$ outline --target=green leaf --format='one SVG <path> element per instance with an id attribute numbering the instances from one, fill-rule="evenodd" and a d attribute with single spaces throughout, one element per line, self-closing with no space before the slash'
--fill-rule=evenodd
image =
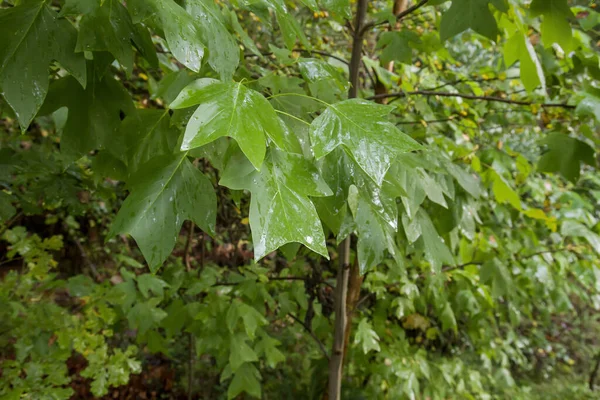
<path id="1" fill-rule="evenodd" d="M 598 123 L 600 120 L 600 90 L 593 87 L 588 87 L 585 91 L 580 92 L 581 99 L 578 101 L 576 111 L 578 115 L 590 115 L 594 117 Z"/>
<path id="2" fill-rule="evenodd" d="M 12 200 L 13 200 L 12 196 L 5 192 L 0 191 L 0 224 L 7 222 L 11 218 L 16 214 L 16 209 L 12 204 Z"/>
<path id="3" fill-rule="evenodd" d="M 239 335 L 232 336 L 230 342 L 230 348 L 229 361 L 231 368 L 233 372 L 237 371 L 244 363 L 248 363 L 258 361 L 258 357 L 254 351 L 246 342 L 246 337 L 241 334 L 237 334 Z"/>
<path id="4" fill-rule="evenodd" d="M 136 113 L 124 119 L 120 128 L 120 135 L 125 138 L 127 153 L 127 161 L 130 172 L 135 172 L 142 165 L 154 157 L 173 154 L 177 144 L 179 135 L 179 131 L 171 127 L 170 118 L 168 110 L 144 109 L 139 109 Z"/>
<path id="5" fill-rule="evenodd" d="M 475 177 L 475 175 L 466 171 L 457 165 L 451 162 L 445 162 L 444 165 L 449 173 L 453 176 L 461 187 L 468 193 L 473 197 L 478 198 L 481 194 L 481 188 L 479 182 Z"/>
<path id="6" fill-rule="evenodd" d="M 383 261 L 385 249 L 394 257 L 399 254 L 395 243 L 395 236 L 398 226 L 398 217 L 396 199 L 396 195 L 390 182 L 384 181 L 381 188 L 374 183 L 363 173 L 350 166 L 350 159 L 345 166 L 354 178 L 356 190 L 356 207 L 354 219 L 358 233 L 358 240 L 357 247 L 359 268 L 362 274 Z"/>
<path id="7" fill-rule="evenodd" d="M 68 107 L 68 117 L 61 136 L 61 149 L 67 156 L 79 157 L 94 149 L 103 148 L 111 149 L 117 147 L 117 155 L 121 151 L 116 133 L 121 122 L 121 111 L 126 115 L 134 114 L 135 110 L 129 94 L 119 82 L 107 76 L 100 80 L 92 79 L 86 89 L 82 88 L 76 80 L 69 76 L 53 82 L 43 107 L 40 111 L 40 115 L 46 115 L 62 107 Z M 90 76 L 94 75 L 90 68 Z"/>
<path id="8" fill-rule="evenodd" d="M 373 330 L 371 325 L 366 318 L 363 318 L 358 325 L 357 330 L 355 336 L 354 344 L 362 344 L 363 351 L 366 355 L 369 351 L 373 350 L 377 352 L 381 351 L 379 344 L 379 337 L 375 331 Z"/>
<path id="9" fill-rule="evenodd" d="M 76 48 L 77 52 L 88 51 L 109 51 L 117 60 L 129 76 L 132 72 L 134 60 L 132 42 L 134 42 L 139 46 L 143 46 L 143 40 L 137 27 L 135 27 L 127 10 L 118 0 L 105 0 L 101 2 L 95 1 L 78 3 L 84 5 L 85 14 L 81 18 Z M 67 9 L 76 11 L 79 6 Z M 66 13 L 63 9 L 62 16 Z M 89 3 L 93 3 L 90 8 Z"/>
<path id="10" fill-rule="evenodd" d="M 161 21 L 166 40 L 173 55 L 181 63 L 194 72 L 199 72 L 202 65 L 202 60 L 204 56 L 205 44 L 202 39 L 201 28 L 191 15 L 189 14 L 173 0 L 150 0 L 142 3 L 144 12 L 148 13 L 150 8 L 156 14 Z M 138 4 L 143 0 L 138 0 L 133 3 Z"/>
<path id="11" fill-rule="evenodd" d="M 520 198 L 517 192 L 506 182 L 504 178 L 493 169 L 489 169 L 487 173 L 490 178 L 492 182 L 492 189 L 497 202 L 503 204 L 507 203 L 514 207 L 515 209 L 520 210 L 522 209 L 521 202 Z"/>
<path id="12" fill-rule="evenodd" d="M 254 246 L 255 259 L 258 260 L 287 243 L 294 242 L 302 243 L 310 249 L 328 258 L 323 229 L 315 208 L 308 196 L 328 196 L 332 193 L 312 163 L 298 155 L 272 149 L 260 171 L 256 171 L 252 165 L 238 152 L 232 156 L 223 173 L 220 184 L 236 190 L 249 190 L 252 194 L 249 218 Z"/>
<path id="13" fill-rule="evenodd" d="M 44 102 L 48 90 L 49 80 L 49 69 L 51 62 L 55 60 L 75 77 L 82 86 L 86 86 L 86 67 L 83 55 L 74 54 L 77 32 L 67 19 L 59 19 L 58 15 L 42 0 L 24 0 L 18 6 L 0 9 L 0 87 L 7 102 L 15 112 L 23 131 L 27 128 Z"/>
<path id="14" fill-rule="evenodd" d="M 119 234 L 131 234 L 138 244 L 153 273 L 166 260 L 175 245 L 181 226 L 186 219 L 191 220 L 207 233 L 213 234 L 216 217 L 216 197 L 212 184 L 187 158 L 187 152 L 174 155 L 154 158 L 140 168 L 130 181 L 130 193 L 119 211 L 109 234 L 109 238 Z"/>
<path id="15" fill-rule="evenodd" d="M 223 81 L 230 80 L 238 66 L 240 50 L 236 42 L 225 26 L 224 18 L 214 0 L 189 0 L 185 2 L 186 9 L 193 18 L 199 31 L 203 42 L 208 48 L 208 62 L 212 69 L 217 72 Z"/>
<path id="16" fill-rule="evenodd" d="M 224 136 L 229 136 L 235 139 L 246 156 L 252 163 L 256 169 L 260 169 L 266 152 L 267 137 L 275 143 L 280 148 L 297 152 L 301 151 L 299 143 L 288 136 L 290 135 L 282 121 L 278 118 L 270 103 L 259 93 L 246 87 L 240 83 L 221 83 L 208 79 L 199 79 L 186 87 L 172 104 L 171 108 L 185 108 L 200 104 L 187 125 L 182 145 L 182 151 L 202 146 Z"/>
<path id="17" fill-rule="evenodd" d="M 275 14 L 280 27 L 284 42 L 289 50 L 293 49 L 298 41 L 306 48 L 310 48 L 311 47 L 302 28 L 295 17 L 291 13 L 286 10 L 285 6 L 282 5 L 275 8 Z"/>
<path id="18" fill-rule="evenodd" d="M 519 61 L 521 79 L 525 89 L 531 92 L 541 85 L 545 89 L 545 78 L 543 70 L 534 48 L 525 34 L 518 31 L 504 44 L 504 58 L 506 66 L 510 66 L 516 62 Z"/>
<path id="19" fill-rule="evenodd" d="M 442 264 L 453 265 L 454 263 L 454 257 L 436 230 L 428 214 L 421 208 L 416 215 L 416 220 L 420 227 L 421 234 L 424 251 L 427 259 L 431 265 L 434 271 L 440 271 Z"/>
<path id="20" fill-rule="evenodd" d="M 163 297 L 164 293 L 164 288 L 170 286 L 164 281 L 155 275 L 149 274 L 142 274 L 136 278 L 139 290 L 142 295 L 146 298 L 150 297 L 150 292 L 159 297 Z"/>
<path id="21" fill-rule="evenodd" d="M 299 69 L 305 81 L 309 83 L 309 87 L 312 95 L 316 97 L 327 99 L 334 99 L 336 94 L 347 92 L 347 81 L 337 68 L 324 61 L 312 58 L 299 58 L 298 63 Z"/>
<path id="22" fill-rule="evenodd" d="M 241 393 L 245 392 L 256 398 L 261 398 L 262 396 L 260 381 L 260 372 L 251 364 L 247 363 L 243 365 L 234 373 L 233 378 L 230 384 L 227 392 L 227 396 L 229 400 L 237 397 Z"/>
<path id="23" fill-rule="evenodd" d="M 310 136 L 316 158 L 320 159 L 335 149 L 340 146 L 350 153 L 359 166 L 380 186 L 387 171 L 397 155 L 422 148 L 417 142 L 397 129 L 394 125 L 383 119 L 392 111 L 389 107 L 358 99 L 351 99 L 331 105 L 318 117 L 311 123 Z"/>
<path id="24" fill-rule="evenodd" d="M 268 336 L 264 336 L 261 341 L 259 341 L 255 347 L 255 350 L 260 354 L 264 354 L 266 358 L 267 364 L 270 368 L 276 368 L 277 364 L 286 360 L 285 356 L 276 346 L 281 344 L 279 341 Z"/>
<path id="25" fill-rule="evenodd" d="M 351 8 L 349 0 L 320 0 L 319 2 L 323 8 L 332 12 L 333 16 L 341 20 L 343 19 L 350 20 L 352 16 Z"/>
<path id="26" fill-rule="evenodd" d="M 128 312 L 127 316 L 131 329 L 138 329 L 138 334 L 142 335 L 150 329 L 158 325 L 167 315 L 165 311 L 157 307 L 156 307 L 160 299 L 156 298 L 143 302 L 139 302 Z"/>
<path id="27" fill-rule="evenodd" d="M 377 48 L 383 48 L 380 59 L 385 64 L 394 61 L 400 61 L 401 63 L 410 64 L 412 63 L 412 45 L 420 41 L 416 33 L 406 30 L 401 31 L 394 31 L 384 32 L 381 36 L 377 44 Z"/>
<path id="28" fill-rule="evenodd" d="M 548 151 L 544 153 L 538 162 L 538 170 L 542 172 L 558 172 L 566 178 L 574 183 L 578 181 L 580 176 L 581 163 L 596 166 L 596 161 L 594 155 L 594 149 L 586 143 L 561 133 L 551 133 L 540 142 L 548 147 Z"/>
<path id="29" fill-rule="evenodd" d="M 483 264 L 480 271 L 480 275 L 482 283 L 490 285 L 492 288 L 492 294 L 497 297 L 503 296 L 511 291 L 512 281 L 510 273 L 505 264 L 496 258 L 495 258 Z"/>
<path id="30" fill-rule="evenodd" d="M 600 236 L 593 232 L 588 228 L 584 225 L 572 220 L 568 220 L 563 222 L 561 226 L 561 234 L 565 236 L 582 237 L 587 240 L 594 250 L 600 255 Z"/>
<path id="31" fill-rule="evenodd" d="M 573 46 L 573 38 L 571 26 L 567 18 L 573 18 L 574 16 L 570 8 L 567 0 L 533 0 L 530 7 L 531 12 L 533 16 L 542 15 L 543 17 L 541 28 L 542 39 L 546 48 L 557 42 L 563 50 L 567 53 L 571 51 Z"/>
<path id="32" fill-rule="evenodd" d="M 440 321 L 442 324 L 442 331 L 452 330 L 457 333 L 457 325 L 455 316 L 451 306 L 449 302 L 447 302 L 440 316 Z"/>
<path id="33" fill-rule="evenodd" d="M 507 7 L 503 0 L 453 0 L 450 9 L 443 14 L 440 29 L 440 37 L 442 41 L 446 40 L 469 29 L 470 29 L 492 40 L 496 40 L 498 33 L 497 23 L 490 9 L 489 4 L 491 3 L 499 10 L 504 12 L 507 11 Z"/>

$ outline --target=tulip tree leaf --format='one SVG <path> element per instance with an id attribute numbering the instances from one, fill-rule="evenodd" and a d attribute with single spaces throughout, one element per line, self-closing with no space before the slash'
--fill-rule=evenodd
<path id="1" fill-rule="evenodd" d="M 165 37 L 172 53 L 175 58 L 189 69 L 195 72 L 199 72 L 206 47 L 202 39 L 201 28 L 196 20 L 173 0 L 148 0 L 147 3 L 136 1 L 133 5 L 143 4 L 145 13 L 150 9 L 156 13 L 161 22 Z"/>
<path id="2" fill-rule="evenodd" d="M 68 20 L 62 19 L 43 0 L 25 0 L 15 7 L 0 9 L 0 70 L 0 88 L 5 99 L 14 111 L 23 130 L 27 128 L 44 102 L 49 87 L 49 69 L 51 62 L 55 60 L 75 77 L 82 86 L 86 86 L 86 67 L 83 55 L 74 53 L 78 33 Z"/>
<path id="3" fill-rule="evenodd" d="M 168 155 L 173 153 L 177 144 L 177 140 L 179 135 L 179 131 L 171 126 L 169 114 L 168 110 L 140 109 L 134 114 L 124 119 L 120 128 L 120 136 L 125 138 L 127 153 L 126 158 L 130 169 L 134 171 L 138 170 L 140 165 L 159 155 Z"/>
<path id="4" fill-rule="evenodd" d="M 492 40 L 496 40 L 498 29 L 496 21 L 489 5 L 491 3 L 499 10 L 505 12 L 508 8 L 503 0 L 453 0 L 450 8 L 443 14 L 440 29 L 440 37 L 442 41 L 446 40 L 469 29 L 470 29 Z"/>
<path id="5" fill-rule="evenodd" d="M 567 18 L 574 17 L 567 0 L 533 0 L 530 7 L 533 16 L 542 15 L 543 19 L 541 25 L 541 31 L 542 37 L 545 47 L 549 47 L 554 43 L 559 44 L 564 51 L 568 52 L 572 49 L 573 43 L 573 38 L 571 26 Z"/>
<path id="6" fill-rule="evenodd" d="M 359 269 L 363 274 L 383 261 L 386 249 L 392 256 L 397 256 L 398 252 L 395 240 L 398 222 L 398 210 L 396 200 L 400 195 L 396 182 L 387 179 L 396 172 L 391 170 L 380 187 L 361 170 L 353 159 L 340 148 L 338 148 L 326 156 L 321 164 L 321 170 L 325 180 L 329 186 L 339 188 L 333 196 L 315 199 L 319 213 L 324 222 L 336 233 L 339 242 L 348 232 L 343 229 L 346 223 L 346 229 L 358 232 L 357 252 Z"/>
<path id="7" fill-rule="evenodd" d="M 254 246 L 255 259 L 258 260 L 287 243 L 297 242 L 328 258 L 323 229 L 315 208 L 308 196 L 330 196 L 332 192 L 311 163 L 299 155 L 272 149 L 260 171 L 256 171 L 252 165 L 238 152 L 232 156 L 223 173 L 220 184 L 236 190 L 248 190 L 252 193 L 249 218 Z"/>
<path id="8" fill-rule="evenodd" d="M 15 207 L 12 204 L 12 196 L 7 193 L 0 191 L 0 223 L 6 222 L 15 215 L 16 211 Z"/>
<path id="9" fill-rule="evenodd" d="M 144 164 L 129 182 L 130 194 L 123 204 L 112 226 L 109 237 L 113 237 L 118 234 L 130 234 L 135 239 L 152 271 L 156 271 L 173 250 L 179 232 L 184 220 L 193 220 L 203 231 L 213 234 L 216 217 L 216 196 L 212 184 L 187 158 L 187 153 L 183 152 L 175 155 L 157 157 Z"/>
<path id="10" fill-rule="evenodd" d="M 266 143 L 267 137 L 282 149 L 301 152 L 299 143 L 288 137 L 289 133 L 269 102 L 259 93 L 246 87 L 240 83 L 221 83 L 211 79 L 200 79 L 187 86 L 173 102 L 171 108 L 185 108 L 200 104 L 189 121 L 187 125 L 182 145 L 182 151 L 202 146 L 224 136 L 229 136 L 235 139 L 246 156 L 252 163 L 256 169 L 260 168 L 266 153 Z"/>
<path id="11" fill-rule="evenodd" d="M 362 170 L 380 186 L 386 173 L 396 156 L 402 153 L 420 149 L 421 147 L 417 142 L 397 129 L 393 124 L 384 120 L 391 111 L 389 107 L 358 99 L 351 99 L 331 105 L 318 117 L 312 123 L 310 129 L 310 136 L 316 158 L 320 159 L 335 149 L 340 146 L 350 153 Z"/>
<path id="12" fill-rule="evenodd" d="M 538 169 L 543 172 L 559 172 L 567 179 L 576 183 L 580 176 L 581 164 L 596 165 L 594 154 L 594 149 L 586 143 L 561 133 L 551 133 L 540 142 L 548 146 L 548 151 L 543 154 L 538 163 Z"/>
<path id="13" fill-rule="evenodd" d="M 217 72 L 223 81 L 231 79 L 238 65 L 240 51 L 235 40 L 224 25 L 224 18 L 214 0 L 192 0 L 186 2 L 186 9 L 198 24 L 196 25 L 199 29 L 202 40 L 209 50 L 208 58 L 208 62 L 212 69 Z"/>
<path id="14" fill-rule="evenodd" d="M 534 48 L 530 42 L 528 37 L 518 30 L 507 42 L 504 48 L 504 55 L 505 63 L 509 66 L 519 61 L 521 79 L 524 86 L 529 92 L 533 91 L 539 86 L 545 87 L 545 76 L 541 65 Z"/>
<path id="15" fill-rule="evenodd" d="M 227 395 L 228 400 L 237 398 L 239 394 L 245 392 L 256 398 L 261 398 L 260 372 L 250 363 L 243 363 L 234 373 L 233 378 L 228 388 Z"/>
<path id="16" fill-rule="evenodd" d="M 107 76 L 100 80 L 92 79 L 84 90 L 73 77 L 68 76 L 53 82 L 43 107 L 40 111 L 40 115 L 46 115 L 62 107 L 68 107 L 68 114 L 61 138 L 61 151 L 70 156 L 79 157 L 94 149 L 101 148 L 110 148 L 116 144 L 113 140 L 121 122 L 121 111 L 126 115 L 134 114 L 135 110 L 129 94 L 119 82 Z M 93 73 L 90 68 L 89 75 L 93 77 Z"/>
<path id="17" fill-rule="evenodd" d="M 126 8 L 118 0 L 106 0 L 102 2 L 93 1 L 88 5 L 83 1 L 79 2 L 64 10 L 62 14 L 78 11 L 84 13 L 80 23 L 79 34 L 77 42 L 76 51 L 108 51 L 113 55 L 128 74 L 132 73 L 134 60 L 132 42 L 142 49 L 144 44 L 141 30 L 134 25 Z"/>
<path id="18" fill-rule="evenodd" d="M 423 248 L 424 250 L 425 256 L 431 265 L 433 270 L 439 272 L 442 265 L 446 264 L 450 265 L 454 264 L 454 258 L 448 247 L 439 235 L 428 214 L 422 209 L 417 212 L 416 219 L 420 227 Z"/>

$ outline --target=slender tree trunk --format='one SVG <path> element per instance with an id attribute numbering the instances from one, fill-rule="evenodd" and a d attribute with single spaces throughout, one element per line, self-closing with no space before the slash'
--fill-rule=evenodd
<path id="1" fill-rule="evenodd" d="M 341 385 L 343 374 L 343 366 L 345 343 L 347 320 L 346 304 L 347 300 L 350 260 L 351 237 L 349 236 L 339 245 L 339 263 L 337 277 L 335 304 L 335 324 L 334 338 L 329 366 L 328 396 L 329 400 L 341 400 Z M 368 0 L 358 0 L 354 26 L 354 31 L 352 47 L 352 52 L 349 69 L 349 75 L 350 87 L 348 95 L 349 98 L 356 98 L 358 94 L 359 82 L 359 72 L 362 54 L 363 37 L 362 36 L 362 28 L 365 20 L 368 3 Z"/>
<path id="2" fill-rule="evenodd" d="M 346 322 L 347 318 L 346 311 L 346 301 L 348 284 L 350 249 L 351 238 L 349 237 L 339 245 L 339 262 L 336 287 L 335 308 L 335 325 L 334 338 L 329 366 L 329 382 L 328 386 L 329 400 L 341 400 L 341 384 L 343 373 L 344 345 Z"/>
<path id="3" fill-rule="evenodd" d="M 353 315 L 357 304 L 360 298 L 360 290 L 364 277 L 360 274 L 360 270 L 357 261 L 355 261 L 352 266 L 349 273 L 346 306 L 346 322 L 344 344 L 343 355 L 345 359 L 351 336 Z"/>

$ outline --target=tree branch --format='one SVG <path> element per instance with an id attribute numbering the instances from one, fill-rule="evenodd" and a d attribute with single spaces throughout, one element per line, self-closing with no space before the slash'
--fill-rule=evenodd
<path id="1" fill-rule="evenodd" d="M 337 60 L 349 66 L 349 62 L 341 57 L 332 54 L 324 51 L 318 50 L 310 50 L 304 49 L 296 48 L 291 51 L 296 52 L 312 54 L 317 54 L 323 56 L 332 58 Z M 248 53 L 247 53 L 243 55 L 245 58 L 256 57 L 258 56 L 256 54 Z M 272 52 L 264 52 L 266 53 L 261 53 L 262 56 L 269 56 L 273 54 Z"/>
<path id="2" fill-rule="evenodd" d="M 493 96 L 479 96 L 461 93 L 441 92 L 424 90 L 420 91 L 400 92 L 373 95 L 366 99 L 373 100 L 386 97 L 400 98 L 412 95 L 448 97 L 456 97 L 473 100 L 477 100 L 498 102 L 515 105 L 527 106 L 534 105 L 534 104 L 544 108 L 559 107 L 567 109 L 574 109 L 576 106 L 563 103 L 538 103 L 531 101 L 524 101 L 507 99 Z"/>
<path id="3" fill-rule="evenodd" d="M 328 360 L 330 359 L 329 354 L 328 354 L 324 345 L 314 333 L 310 327 L 306 325 L 306 324 L 293 314 L 289 313 L 288 315 L 303 327 L 310 335 L 315 341 L 317 343 L 320 350 L 323 354 Z"/>
<path id="4" fill-rule="evenodd" d="M 420 2 L 395 15 L 396 17 L 396 21 L 400 21 L 403 18 L 419 9 L 428 3 L 429 0 L 421 0 Z M 361 38 L 368 30 L 380 25 L 387 24 L 389 21 L 385 21 L 377 22 L 372 21 L 365 24 L 359 31 Z"/>

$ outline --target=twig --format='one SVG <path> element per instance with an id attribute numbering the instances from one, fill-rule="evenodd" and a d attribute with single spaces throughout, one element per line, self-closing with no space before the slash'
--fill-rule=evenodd
<path id="1" fill-rule="evenodd" d="M 538 103 L 531 101 L 523 101 L 507 99 L 493 96 L 479 96 L 461 93 L 441 92 L 423 90 L 422 91 L 399 92 L 379 94 L 368 97 L 367 99 L 372 100 L 383 98 L 393 98 L 404 97 L 410 95 L 437 96 L 442 97 L 456 97 L 473 100 L 491 101 L 524 106 L 537 105 L 544 108 L 559 107 L 567 109 L 575 109 L 577 106 L 563 103 Z"/>
<path id="2" fill-rule="evenodd" d="M 548 250 L 540 251 L 530 254 L 522 256 L 516 256 L 517 259 L 520 260 L 528 259 L 538 255 L 554 253 L 566 251 L 572 251 L 568 248 L 559 248 L 557 249 L 552 249 Z"/>
<path id="3" fill-rule="evenodd" d="M 317 343 L 320 350 L 327 359 L 329 360 L 329 354 L 328 354 L 324 345 L 314 333 L 310 327 L 306 325 L 306 324 L 293 314 L 289 313 L 288 315 L 303 327 L 310 335 L 315 341 Z"/>
<path id="4" fill-rule="evenodd" d="M 97 281 L 99 282 L 100 276 L 94 263 L 90 259 L 81 243 L 77 237 L 70 233 L 68 226 L 63 222 L 63 227 L 73 243 L 75 244 L 79 251 L 82 259 L 87 266 L 91 270 L 92 274 Z"/>
<path id="5" fill-rule="evenodd" d="M 429 0 L 421 0 L 420 2 L 395 15 L 396 21 L 400 21 L 403 18 L 419 9 L 428 3 Z M 362 36 L 365 32 L 374 27 L 388 23 L 388 21 L 384 21 L 376 22 L 372 21 L 367 23 L 360 29 L 359 34 Z"/>
<path id="6" fill-rule="evenodd" d="M 507 77 L 503 78 L 499 77 L 493 77 L 495 78 L 483 79 L 485 78 L 467 79 L 462 79 L 449 82 L 443 84 L 432 88 L 427 89 L 425 90 L 432 91 L 438 90 L 440 89 L 447 86 L 453 86 L 461 83 L 474 82 L 482 83 L 485 82 L 491 82 L 499 80 L 511 80 L 520 78 L 518 77 Z"/>
<path id="7" fill-rule="evenodd" d="M 193 221 L 190 220 L 188 226 L 188 233 L 186 242 L 184 250 L 184 263 L 186 267 L 187 272 L 190 272 L 192 270 L 191 263 L 190 250 L 191 252 L 191 244 L 193 239 L 194 229 L 195 225 Z"/>
<path id="8" fill-rule="evenodd" d="M 337 60 L 347 65 L 349 65 L 348 61 L 340 57 L 324 51 L 318 50 L 312 50 L 302 49 L 296 48 L 298 49 L 292 49 L 292 52 L 298 52 L 312 54 L 316 54 L 332 58 Z M 257 54 L 248 53 L 243 55 L 246 58 L 254 57 L 257 57 Z M 261 53 L 262 56 L 269 56 L 273 54 L 273 52 L 264 52 L 266 53 Z"/>

